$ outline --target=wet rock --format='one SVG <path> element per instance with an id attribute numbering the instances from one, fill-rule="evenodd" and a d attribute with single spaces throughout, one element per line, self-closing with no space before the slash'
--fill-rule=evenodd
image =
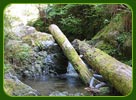
<path id="1" fill-rule="evenodd" d="M 30 26 L 26 26 L 26 34 L 29 34 L 37 32 L 36 31 L 36 29 L 35 28 Z"/>
<path id="2" fill-rule="evenodd" d="M 52 93 L 48 95 L 51 96 L 84 96 L 84 94 L 82 93 L 73 93 L 75 94 L 71 93 L 70 93 L 66 91 L 61 92 L 57 91 L 54 91 L 56 92 L 52 92 Z"/>
<path id="3" fill-rule="evenodd" d="M 110 88 L 108 87 L 103 87 L 99 88 L 100 92 L 96 95 L 104 96 L 108 96 L 110 93 Z"/>
<path id="4" fill-rule="evenodd" d="M 68 64 L 67 60 L 63 54 L 61 53 L 55 53 L 53 54 L 48 54 L 45 59 L 44 62 L 44 63 L 46 66 L 47 67 L 48 65 L 49 69 L 49 70 L 53 70 L 53 71 L 58 73 L 61 74 L 68 72 L 67 71 L 67 64 Z"/>
<path id="5" fill-rule="evenodd" d="M 35 33 L 36 31 L 37 30 L 33 27 L 29 26 L 25 26 L 25 25 L 21 23 L 22 24 L 20 24 L 17 26 L 13 28 L 13 31 L 16 36 L 21 37 L 26 35 Z"/>
<path id="6" fill-rule="evenodd" d="M 45 55 L 47 55 L 43 61 L 43 63 L 46 67 L 45 70 L 51 73 L 55 73 L 56 75 L 56 73 L 61 74 L 66 73 L 67 69 L 67 65 L 68 63 L 67 59 L 64 55 L 61 49 L 54 41 L 48 40 L 46 41 L 44 41 L 42 42 L 43 46 L 43 50 L 44 50 L 48 53 Z"/>
<path id="7" fill-rule="evenodd" d="M 74 96 L 84 96 L 84 94 L 82 93 L 75 93 Z"/>
<path id="8" fill-rule="evenodd" d="M 36 93 L 32 91 L 29 92 L 23 95 L 26 96 L 39 96 L 41 94 L 38 92 Z"/>
<path id="9" fill-rule="evenodd" d="M 41 70 L 41 68 L 40 64 L 35 64 L 36 71 L 39 73 L 43 72 Z"/>
<path id="10" fill-rule="evenodd" d="M 38 46 L 34 46 L 36 47 L 33 47 L 33 49 L 35 52 L 39 52 L 40 50 Z"/>
<path id="11" fill-rule="evenodd" d="M 11 96 L 36 96 L 40 95 L 38 91 L 33 89 L 29 86 L 21 82 L 16 76 L 12 75 L 13 74 L 9 72 L 5 74 L 6 76 L 4 80 L 4 89 L 7 94 Z"/>
<path id="12" fill-rule="evenodd" d="M 41 65 L 42 63 L 42 61 L 36 61 L 37 64 Z"/>
<path id="13" fill-rule="evenodd" d="M 61 92 L 67 96 L 70 94 L 66 91 Z"/>
<path id="14" fill-rule="evenodd" d="M 45 52 L 46 50 L 48 54 L 58 53 L 62 52 L 61 49 L 57 44 L 57 43 L 54 42 L 56 41 L 44 41 L 43 44 Z"/>
<path id="15" fill-rule="evenodd" d="M 25 76 L 30 77 L 31 75 L 29 71 L 27 70 L 25 70 L 24 73 Z"/>
<path id="16" fill-rule="evenodd" d="M 16 60 L 17 63 L 16 73 L 20 75 L 20 76 L 31 77 L 35 76 L 35 74 L 42 74 L 43 72 L 43 71 L 47 73 L 61 74 L 66 73 L 67 69 L 67 64 L 68 62 L 61 49 L 57 44 L 54 39 L 52 35 L 50 34 L 36 31 L 35 28 L 29 26 L 25 26 L 22 24 L 21 24 L 16 28 L 19 29 L 14 31 L 16 32 L 14 32 L 17 36 L 21 38 L 21 41 L 17 41 L 17 42 L 13 40 L 11 41 L 9 41 L 8 46 L 10 49 L 11 50 L 16 52 L 13 53 L 17 54 L 19 54 L 19 58 L 21 53 L 21 50 L 19 52 L 18 49 L 21 45 L 21 49 L 27 50 L 23 52 L 22 53 L 23 60 L 20 60 L 21 61 L 17 62 L 18 60 L 14 59 Z M 29 57 L 24 57 L 27 56 Z M 23 65 L 18 65 L 21 64 Z M 11 45 L 12 43 L 12 47 Z M 17 49 L 17 53 L 16 51 Z M 11 54 L 13 55 L 15 54 Z"/>
<path id="17" fill-rule="evenodd" d="M 52 92 L 49 96 L 67 96 L 67 95 L 58 91 L 54 91 L 56 92 Z"/>
<path id="18" fill-rule="evenodd" d="M 54 45 L 54 41 L 48 41 L 50 40 L 46 41 L 43 41 L 42 43 L 45 47 L 45 49 L 49 49 L 47 48 Z"/>

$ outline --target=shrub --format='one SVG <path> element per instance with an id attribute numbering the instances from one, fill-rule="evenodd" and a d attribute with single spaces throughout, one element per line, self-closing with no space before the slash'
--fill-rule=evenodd
<path id="1" fill-rule="evenodd" d="M 111 17 L 112 15 L 110 11 L 108 11 L 108 5 L 98 4 L 55 4 L 51 5 L 47 5 L 49 6 L 45 9 L 46 17 L 46 22 L 43 26 L 42 19 L 37 20 L 34 25 L 35 27 L 39 27 L 40 31 L 43 31 L 43 27 L 44 27 L 46 32 L 48 32 L 47 30 L 49 25 L 55 23 L 53 24 L 57 24 L 67 37 L 71 40 L 75 39 L 73 38 L 78 38 L 82 40 L 85 39 L 90 39 L 101 29 L 110 22 Z"/>

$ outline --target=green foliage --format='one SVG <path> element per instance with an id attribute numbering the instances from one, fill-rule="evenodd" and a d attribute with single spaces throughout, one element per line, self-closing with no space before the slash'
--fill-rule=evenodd
<path id="1" fill-rule="evenodd" d="M 17 66 L 21 66 L 28 63 L 25 62 L 30 62 L 32 57 L 32 50 L 30 46 L 19 41 L 12 40 L 11 39 L 5 47 L 5 53 L 4 51 L 5 60 L 6 60 L 12 64 L 19 65 Z"/>
<path id="2" fill-rule="evenodd" d="M 16 19 L 17 21 L 17 18 L 12 16 L 7 15 L 9 14 L 4 13 L 4 44 L 6 44 L 7 43 L 9 39 L 18 39 L 16 40 L 20 39 L 16 36 L 15 35 L 12 30 L 12 24 Z"/>
<path id="3" fill-rule="evenodd" d="M 119 34 L 119 35 L 116 39 L 119 45 L 122 46 L 123 46 L 124 42 L 125 42 L 129 35 L 127 35 L 131 33 L 122 32 L 124 33 Z"/>
<path id="4" fill-rule="evenodd" d="M 46 23 L 44 24 L 40 21 L 44 21 L 42 20 L 37 20 L 34 25 L 36 27 L 40 27 L 39 30 L 42 31 L 43 31 L 43 27 L 45 28 L 46 32 L 48 32 L 47 30 L 49 25 L 53 23 L 58 25 L 67 37 L 71 40 L 75 39 L 73 38 L 78 38 L 82 40 L 85 39 L 90 39 L 101 29 L 110 22 L 111 16 L 110 12 L 107 11 L 108 9 L 107 5 L 99 4 L 54 4 L 52 5 L 47 5 L 49 6 L 45 9 L 46 17 Z"/>
<path id="5" fill-rule="evenodd" d="M 35 23 L 35 25 L 40 27 L 41 26 L 43 25 L 42 19 L 41 21 L 40 19 L 36 21 L 38 22 Z"/>
<path id="6" fill-rule="evenodd" d="M 99 48 L 108 54 L 113 55 L 114 55 L 116 51 L 112 45 L 104 43 L 105 44 L 99 45 L 98 49 Z"/>
<path id="7" fill-rule="evenodd" d="M 39 30 L 42 32 L 46 31 L 45 30 L 45 26 L 44 23 L 42 19 L 39 19 L 35 21 L 33 25 L 36 29 L 36 30 L 40 31 Z M 30 22 L 30 24 L 31 24 L 31 23 Z"/>
<path id="8" fill-rule="evenodd" d="M 99 44 L 97 44 L 97 48 L 98 48 L 110 55 L 114 57 L 121 55 L 120 54 L 119 50 L 116 50 L 118 49 L 114 47 L 114 46 L 109 43 L 105 42 L 99 42 Z"/>
<path id="9" fill-rule="evenodd" d="M 74 34 L 74 32 L 77 32 L 77 34 L 81 34 L 81 30 L 82 31 L 80 26 L 79 23 L 81 23 L 81 20 L 77 18 L 73 17 L 75 16 L 70 15 L 66 18 L 62 18 L 60 22 L 60 24 L 63 26 L 61 26 L 63 30 L 63 31 L 67 31 L 67 29 L 69 33 Z M 75 29 L 75 27 L 76 27 L 76 28 Z"/>
<path id="10" fill-rule="evenodd" d="M 41 42 L 37 41 L 35 42 L 35 46 L 37 46 L 41 52 L 44 48 L 44 46 Z"/>
<path id="11" fill-rule="evenodd" d="M 16 58 L 22 60 L 28 60 L 30 56 L 31 52 L 31 47 L 25 44 L 22 44 L 19 48 L 15 55 Z"/>
<path id="12" fill-rule="evenodd" d="M 11 69 L 11 64 L 9 63 L 5 63 L 4 66 L 4 72 L 6 72 Z"/>
<path id="13" fill-rule="evenodd" d="M 124 34 L 120 34 L 119 37 L 116 38 L 119 39 L 120 43 L 120 45 L 117 46 L 119 47 L 116 47 L 109 43 L 105 41 L 101 41 L 97 42 L 96 47 L 100 49 L 113 57 L 126 64 L 132 66 L 132 58 L 126 57 L 122 51 L 122 46 L 123 44 L 121 43 L 125 43 L 123 41 L 127 40 L 126 39 L 126 36 L 125 38 Z M 89 41 L 90 44 L 94 44 L 92 43 L 96 41 Z"/>
<path id="14" fill-rule="evenodd" d="M 124 63 L 130 66 L 132 66 L 132 59 L 124 61 Z"/>

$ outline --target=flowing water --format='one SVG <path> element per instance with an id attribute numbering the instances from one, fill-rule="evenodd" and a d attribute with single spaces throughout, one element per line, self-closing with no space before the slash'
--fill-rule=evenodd
<path id="1" fill-rule="evenodd" d="M 70 93 L 70 94 L 81 93 L 85 95 L 89 95 L 89 93 L 88 92 L 84 90 L 85 86 L 79 78 L 78 74 L 76 72 L 71 64 L 72 63 L 69 63 L 67 69 L 67 73 L 62 75 L 54 76 L 45 75 L 41 76 L 38 79 L 38 77 L 34 79 L 23 79 L 22 81 L 26 84 L 30 86 L 34 89 L 38 90 L 42 96 L 47 96 L 51 94 L 51 93 L 55 91 L 64 92 L 64 91 Z"/>

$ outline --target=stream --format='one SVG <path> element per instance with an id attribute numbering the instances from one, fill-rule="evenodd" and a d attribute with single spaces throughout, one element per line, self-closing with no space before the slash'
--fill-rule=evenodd
<path id="1" fill-rule="evenodd" d="M 71 64 L 72 63 L 68 63 L 67 72 L 66 74 L 56 75 L 57 76 L 45 75 L 35 77 L 35 79 L 22 79 L 22 82 L 30 86 L 34 89 L 35 89 L 43 96 L 50 96 L 48 95 L 53 96 L 77 96 L 90 95 L 90 93 L 88 93 L 88 92 L 84 90 L 85 86 L 81 80 L 80 80 L 78 75 Z"/>

